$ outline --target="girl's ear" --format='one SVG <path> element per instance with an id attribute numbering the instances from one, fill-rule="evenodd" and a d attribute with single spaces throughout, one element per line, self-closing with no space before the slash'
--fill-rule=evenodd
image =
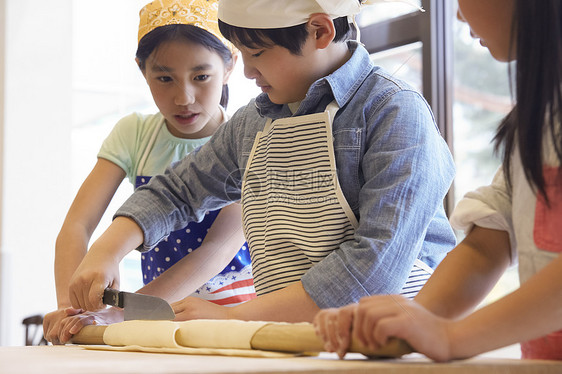
<path id="1" fill-rule="evenodd" d="M 332 41 L 334 40 L 336 33 L 333 21 L 329 15 L 324 13 L 316 13 L 311 15 L 307 24 L 311 35 L 315 35 L 314 36 L 316 43 L 316 47 L 319 49 L 323 49 L 329 46 Z"/>
<path id="2" fill-rule="evenodd" d="M 135 62 L 136 62 L 139 68 L 145 79 L 146 79 L 146 76 L 145 71 L 142 67 L 139 59 L 137 58 L 135 58 Z"/>
<path id="3" fill-rule="evenodd" d="M 223 79 L 223 85 L 227 84 L 230 77 L 233 71 L 237 61 L 238 57 L 238 52 L 234 52 L 232 56 L 232 61 L 227 67 L 225 64 L 225 73 Z"/>

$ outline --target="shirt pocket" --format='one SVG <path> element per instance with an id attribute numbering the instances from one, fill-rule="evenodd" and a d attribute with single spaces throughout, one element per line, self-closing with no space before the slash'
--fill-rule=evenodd
<path id="1" fill-rule="evenodd" d="M 245 169 L 247 167 L 247 163 L 248 161 L 256 139 L 256 136 L 252 137 L 246 136 L 243 139 L 242 152 L 242 156 L 240 165 Z M 244 175 L 243 171 L 242 173 L 242 177 Z"/>
<path id="2" fill-rule="evenodd" d="M 334 131 L 333 135 L 334 141 L 334 149 L 336 166 L 340 187 L 349 205 L 354 212 L 358 211 L 359 203 L 359 193 L 361 186 L 359 173 L 361 154 L 361 143 L 362 129 L 345 129 Z"/>
<path id="3" fill-rule="evenodd" d="M 533 233 L 535 244 L 539 249 L 557 253 L 562 252 L 562 187 L 558 173 L 559 168 L 544 166 L 543 171 L 546 192 L 549 199 L 549 206 L 542 194 L 538 194 L 536 203 L 534 229 Z"/>

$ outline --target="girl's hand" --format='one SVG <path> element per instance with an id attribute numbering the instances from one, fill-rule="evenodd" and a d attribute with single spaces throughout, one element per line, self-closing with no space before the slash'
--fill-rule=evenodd
<path id="1" fill-rule="evenodd" d="M 67 317 L 77 315 L 83 311 L 80 309 L 75 309 L 70 307 L 68 308 L 62 308 L 46 314 L 43 320 L 43 332 L 45 339 L 55 345 L 64 344 L 68 339 L 64 341 L 60 341 L 59 337 L 62 326 L 62 323 Z"/>
<path id="2" fill-rule="evenodd" d="M 354 314 L 358 304 L 350 304 L 350 305 L 337 309 L 334 308 L 321 310 L 315 317 L 313 322 L 318 336 L 324 341 L 324 349 L 329 352 L 336 352 L 340 358 L 344 357 L 351 343 L 351 331 L 354 318 Z"/>
<path id="3" fill-rule="evenodd" d="M 194 297 L 187 297 L 179 301 L 171 304 L 173 310 L 176 315 L 175 321 L 183 321 L 197 319 L 229 319 L 229 312 L 233 307 L 226 307 L 218 305 L 209 301 Z"/>
<path id="4" fill-rule="evenodd" d="M 388 342 L 390 337 L 405 339 L 415 351 L 419 352 L 436 361 L 445 361 L 452 358 L 452 348 L 451 333 L 453 322 L 435 315 L 413 300 L 408 300 L 398 295 L 389 295 L 385 296 L 372 296 L 361 299 L 355 313 L 353 328 L 353 336 L 365 345 L 375 350 Z"/>
<path id="5" fill-rule="evenodd" d="M 67 317 L 61 322 L 59 331 L 58 332 L 58 341 L 63 344 L 70 340 L 71 337 L 79 332 L 84 326 L 91 325 L 106 325 L 124 321 L 124 316 L 123 311 L 120 309 L 111 307 L 97 312 L 85 312 Z"/>
<path id="6" fill-rule="evenodd" d="M 106 256 L 102 253 L 97 253 L 94 247 L 88 252 L 72 277 L 70 283 L 69 291 L 71 304 L 74 308 L 81 309 L 88 311 L 96 311 L 105 308 L 102 302 L 103 294 L 104 290 L 108 287 L 119 289 L 119 261 L 110 256 Z"/>

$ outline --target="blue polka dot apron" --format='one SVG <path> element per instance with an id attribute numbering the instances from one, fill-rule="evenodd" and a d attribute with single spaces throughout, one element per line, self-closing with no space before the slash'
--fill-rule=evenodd
<path id="1" fill-rule="evenodd" d="M 154 249 L 141 255 L 141 262 L 144 284 L 148 283 L 157 277 L 181 259 L 189 254 L 200 246 L 219 212 L 219 211 L 208 212 L 200 223 L 194 222 L 189 223 L 185 228 L 172 232 L 167 238 L 156 245 Z M 255 297 L 250 255 L 247 244 L 246 242 L 228 265 L 221 272 L 195 291 L 194 296 L 211 301 L 220 305 L 231 306 L 237 305 Z M 142 170 L 159 132 L 164 124 L 163 119 L 152 135 L 149 144 L 140 161 L 137 170 L 135 189 L 147 183 L 151 177 L 142 175 Z"/>

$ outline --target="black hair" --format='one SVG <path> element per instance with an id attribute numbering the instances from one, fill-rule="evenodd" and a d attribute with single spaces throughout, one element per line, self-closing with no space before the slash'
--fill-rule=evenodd
<path id="1" fill-rule="evenodd" d="M 300 55 L 305 42 L 309 34 L 306 23 L 290 27 L 270 29 L 259 29 L 236 27 L 223 22 L 219 18 L 219 27 L 222 34 L 225 38 L 232 42 L 252 49 L 269 48 L 277 45 L 285 48 L 295 55 Z M 347 17 L 340 17 L 333 20 L 336 33 L 335 37 L 333 41 L 338 42 L 345 41 L 350 33 L 351 29 Z"/>
<path id="2" fill-rule="evenodd" d="M 496 152 L 503 148 L 503 169 L 510 189 L 512 183 L 510 172 L 512 164 L 510 156 L 518 149 L 526 178 L 530 185 L 540 193 L 548 203 L 543 172 L 543 150 L 548 136 L 552 141 L 558 160 L 562 162 L 562 130 L 560 126 L 562 107 L 562 4 L 559 0 L 542 0 L 540 4 L 530 0 L 516 0 L 513 18 L 511 52 L 515 51 L 516 61 L 515 75 L 516 97 L 516 105 L 501 124 L 494 139 Z M 559 168 L 558 177 L 562 182 L 562 168 Z"/>
<path id="3" fill-rule="evenodd" d="M 216 53 L 220 56 L 227 67 L 231 66 L 233 62 L 232 52 L 227 48 L 221 40 L 211 33 L 204 29 L 193 25 L 175 24 L 158 27 L 145 35 L 139 42 L 136 55 L 140 69 L 144 72 L 146 61 L 153 51 L 157 49 L 162 43 L 170 41 L 183 40 L 198 44 Z M 224 84 L 220 104 L 225 108 L 227 107 L 229 95 L 228 86 Z"/>

